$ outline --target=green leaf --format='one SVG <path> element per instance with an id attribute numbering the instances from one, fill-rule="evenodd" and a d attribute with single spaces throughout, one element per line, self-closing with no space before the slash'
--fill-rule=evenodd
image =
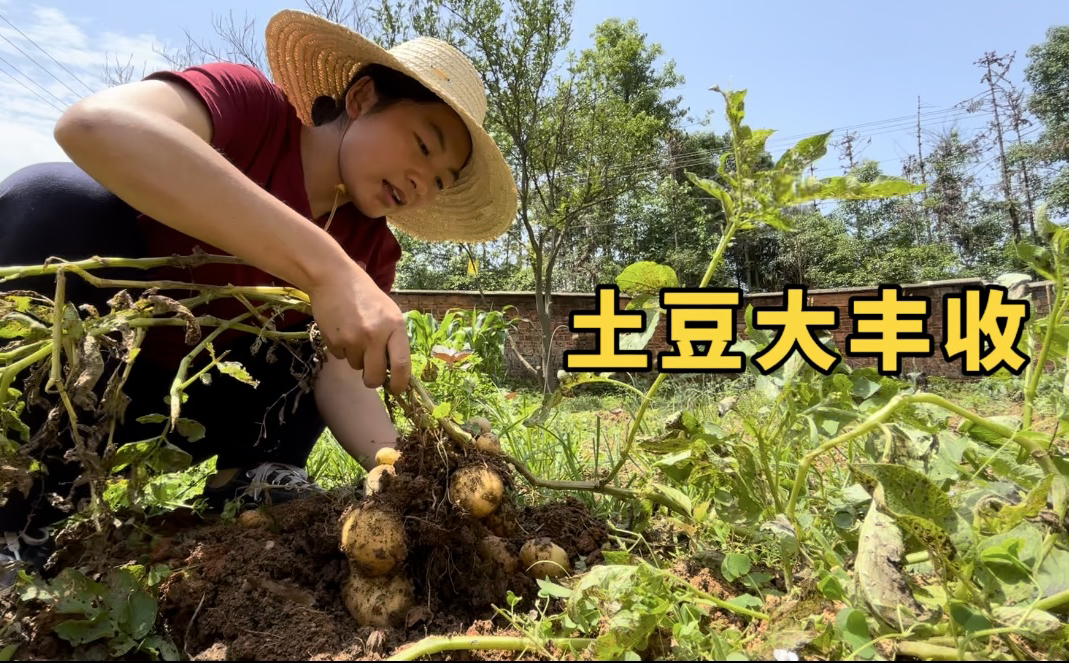
<path id="1" fill-rule="evenodd" d="M 657 294 L 664 288 L 678 286 L 678 278 L 675 272 L 671 267 L 650 261 L 641 261 L 632 264 L 625 268 L 616 278 L 616 282 L 622 293 L 631 294 Z"/>
<path id="2" fill-rule="evenodd" d="M 676 506 L 684 513 L 689 516 L 692 514 L 693 505 L 689 497 L 677 489 L 660 483 L 652 483 L 650 486 L 650 492 L 657 495 Z"/>
<path id="3" fill-rule="evenodd" d="M 734 215 L 734 203 L 729 192 L 716 182 L 712 180 L 701 178 L 689 171 L 684 172 L 689 181 L 720 202 L 727 217 L 730 218 Z"/>
<path id="4" fill-rule="evenodd" d="M 259 386 L 259 381 L 253 378 L 240 362 L 232 361 L 221 361 L 216 364 L 217 369 L 222 373 L 230 376 L 242 382 L 255 387 Z"/>
<path id="5" fill-rule="evenodd" d="M 753 610 L 759 610 L 764 606 L 764 602 L 761 599 L 750 594 L 743 594 L 727 600 L 728 603 Z"/>
<path id="6" fill-rule="evenodd" d="M 18 649 L 19 645 L 17 644 L 10 644 L 0 649 L 0 661 L 10 661 Z"/>
<path id="7" fill-rule="evenodd" d="M 828 599 L 834 601 L 839 601 L 847 598 L 841 581 L 834 575 L 829 574 L 822 577 L 817 584 L 818 590 Z"/>
<path id="8" fill-rule="evenodd" d="M 624 333 L 620 334 L 620 348 L 625 351 L 640 350 L 645 348 L 656 331 L 662 313 L 658 307 L 651 310 L 647 310 L 647 325 L 644 331 L 632 333 Z"/>
<path id="9" fill-rule="evenodd" d="M 875 651 L 869 643 L 872 639 L 867 621 L 863 612 L 852 608 L 844 608 L 837 614 L 834 625 L 836 630 L 847 646 L 849 650 L 843 658 L 845 659 L 852 653 L 856 652 L 856 656 L 865 659 L 870 659 L 874 657 Z"/>
<path id="10" fill-rule="evenodd" d="M 197 421 L 187 418 L 179 418 L 176 423 L 176 427 L 179 433 L 185 437 L 190 442 L 196 442 L 204 438 L 206 433 L 205 427 Z"/>
<path id="11" fill-rule="evenodd" d="M 450 402 L 446 401 L 437 404 L 434 409 L 432 415 L 436 419 L 441 419 L 449 416 L 452 406 Z"/>
<path id="12" fill-rule="evenodd" d="M 725 557 L 721 565 L 721 571 L 726 580 L 733 582 L 739 578 L 749 573 L 751 568 L 751 561 L 748 556 L 737 553 L 728 553 Z"/>
<path id="13" fill-rule="evenodd" d="M 1065 630 L 1066 626 L 1058 617 L 1048 612 L 1025 606 L 997 606 L 992 610 L 993 616 L 1000 625 L 1006 627 L 1016 627 L 1020 624 L 1025 636 L 1049 634 Z"/>
<path id="14" fill-rule="evenodd" d="M 971 633 L 992 628 L 992 624 L 988 618 L 968 605 L 958 601 L 951 601 L 949 606 L 951 616 L 966 632 Z"/>
<path id="15" fill-rule="evenodd" d="M 869 398 L 878 392 L 881 389 L 879 384 L 863 377 L 857 377 L 853 379 L 852 389 L 850 393 L 855 396 L 864 400 Z"/>
<path id="16" fill-rule="evenodd" d="M 962 520 L 951 504 L 946 494 L 921 473 L 907 467 L 891 464 L 854 464 L 849 467 L 859 481 L 872 487 L 878 484 L 882 486 L 887 509 L 901 525 L 927 544 L 933 552 L 937 550 L 951 558 L 972 542 L 972 528 Z M 948 544 L 952 544 L 950 549 L 945 548 Z"/>
<path id="17" fill-rule="evenodd" d="M 1038 570 L 1036 581 L 1042 591 L 1042 598 L 1049 597 L 1069 589 L 1069 552 L 1056 547 L 1048 553 Z"/>
<path id="18" fill-rule="evenodd" d="M 57 624 L 54 628 L 55 633 L 72 645 L 76 646 L 92 642 L 101 639 L 114 637 L 119 632 L 107 613 L 101 613 L 91 619 L 82 619 L 68 620 Z"/>
<path id="19" fill-rule="evenodd" d="M 162 423 L 168 421 L 168 416 L 161 414 L 148 414 L 137 418 L 136 421 L 139 423 Z"/>
<path id="20" fill-rule="evenodd" d="M 800 173 L 811 164 L 824 156 L 827 151 L 827 142 L 834 131 L 827 132 L 804 138 L 794 146 L 785 151 L 775 165 L 776 170 L 793 175 Z"/>
<path id="21" fill-rule="evenodd" d="M 573 592 L 572 590 L 547 580 L 540 578 L 536 580 L 539 587 L 539 596 L 545 598 L 558 598 L 567 599 L 571 597 Z"/>
<path id="22" fill-rule="evenodd" d="M 157 652 L 162 660 L 171 661 L 176 661 L 181 660 L 180 654 L 176 646 L 170 641 L 158 635 L 151 635 L 142 642 L 142 649 L 146 648 L 151 651 L 153 650 Z"/>
<path id="23" fill-rule="evenodd" d="M 16 312 L 8 312 L 0 317 L 0 339 L 22 338 L 26 341 L 33 341 L 50 336 L 51 332 L 42 324 L 29 316 Z"/>

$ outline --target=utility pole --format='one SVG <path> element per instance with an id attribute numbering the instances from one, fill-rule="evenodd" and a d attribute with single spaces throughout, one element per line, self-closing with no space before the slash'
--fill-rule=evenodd
<path id="1" fill-rule="evenodd" d="M 1015 240 L 1020 240 L 1020 221 L 1017 208 L 1010 189 L 1009 173 L 1005 155 L 1002 129 L 999 116 L 997 98 L 995 92 L 996 88 L 995 77 L 992 71 L 993 64 L 1003 69 L 997 77 L 1002 78 L 1008 69 L 1013 56 L 1009 56 L 1009 62 L 1005 62 L 1003 58 L 998 56 L 993 52 L 987 52 L 983 58 L 974 63 L 987 68 L 982 81 L 988 83 L 990 92 L 1000 162 L 1002 185 L 1005 201 L 1011 221 L 1013 233 Z"/>
<path id="2" fill-rule="evenodd" d="M 921 100 L 918 94 L 916 135 L 918 152 L 917 155 L 922 185 L 926 185 L 927 181 L 925 169 L 925 163 L 922 146 L 921 133 Z M 927 202 L 926 189 L 921 190 L 923 216 L 926 224 L 929 244 L 933 242 L 932 229 L 930 218 L 926 204 Z"/>

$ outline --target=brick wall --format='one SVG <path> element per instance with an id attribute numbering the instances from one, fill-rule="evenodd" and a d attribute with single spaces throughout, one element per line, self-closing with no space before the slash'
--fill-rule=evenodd
<path id="1" fill-rule="evenodd" d="M 528 292 L 485 292 L 400 290 L 392 293 L 402 311 L 416 310 L 433 314 L 438 320 L 450 309 L 508 310 L 515 326 L 512 336 L 519 351 L 533 367 L 540 366 L 542 335 L 535 306 L 535 294 Z M 943 297 L 947 294 L 961 294 L 965 286 L 982 284 L 978 279 L 961 280 L 901 285 L 905 297 L 926 297 L 931 303 L 925 330 L 933 336 L 935 352 L 931 357 L 906 357 L 901 360 L 903 372 L 921 370 L 932 376 L 962 377 L 960 357 L 950 364 L 944 360 L 938 346 L 944 341 Z M 562 351 L 569 349 L 593 349 L 593 333 L 572 333 L 567 326 L 571 311 L 594 311 L 597 296 L 593 293 L 573 294 L 561 293 L 552 297 L 552 367 L 554 372 L 562 366 Z M 840 325 L 833 331 L 836 347 L 843 361 L 853 366 L 875 366 L 876 358 L 854 356 L 846 352 L 846 337 L 855 331 L 849 303 L 853 297 L 876 297 L 879 293 L 875 287 L 808 290 L 807 301 L 810 306 L 838 308 Z M 735 317 L 739 338 L 746 338 L 743 312 L 750 303 L 756 309 L 783 305 L 783 292 L 745 294 Z M 1048 312 L 1048 297 L 1053 295 L 1049 281 L 1029 284 L 1032 301 L 1030 319 L 1041 317 Z M 655 371 L 658 353 L 672 349 L 667 341 L 665 319 L 663 315 L 648 347 L 653 353 L 653 366 Z M 506 347 L 506 364 L 510 374 L 521 375 L 526 372 L 511 346 Z M 629 298 L 619 297 L 620 308 L 626 306 Z"/>

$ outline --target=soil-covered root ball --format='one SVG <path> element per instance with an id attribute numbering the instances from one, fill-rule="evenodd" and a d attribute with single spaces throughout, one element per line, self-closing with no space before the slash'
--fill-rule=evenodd
<path id="1" fill-rule="evenodd" d="M 389 574 L 405 559 L 407 552 L 402 518 L 397 513 L 366 503 L 364 503 L 351 509 L 344 519 L 341 534 L 341 548 L 354 567 L 362 573 L 369 576 L 381 576 Z"/>
<path id="2" fill-rule="evenodd" d="M 368 474 L 365 481 L 365 493 L 369 497 L 381 491 L 383 483 L 383 476 L 386 475 L 396 476 L 396 471 L 393 465 L 385 464 L 374 467 Z"/>
<path id="3" fill-rule="evenodd" d="M 345 606 L 359 626 L 400 627 L 414 603 L 414 587 L 412 581 L 402 573 L 391 576 L 366 577 L 353 569 L 343 587 L 343 598 Z"/>
<path id="4" fill-rule="evenodd" d="M 453 473 L 449 490 L 451 501 L 477 518 L 482 518 L 494 512 L 500 504 L 504 496 L 504 484 L 501 477 L 488 467 L 479 465 L 470 465 L 462 468 Z"/>
<path id="5" fill-rule="evenodd" d="M 493 432 L 486 432 L 479 435 L 475 440 L 475 444 L 477 448 L 485 452 L 495 454 L 500 454 L 502 450 L 499 439 Z"/>
<path id="6" fill-rule="evenodd" d="M 480 556 L 485 560 L 493 562 L 501 566 L 506 573 L 510 575 L 516 571 L 519 565 L 519 560 L 513 548 L 505 539 L 492 535 L 486 537 L 479 542 L 478 549 Z"/>
<path id="7" fill-rule="evenodd" d="M 527 541 L 520 549 L 520 559 L 528 576 L 534 578 L 555 578 L 567 572 L 570 568 L 570 563 L 566 551 L 546 537 L 539 537 Z"/>

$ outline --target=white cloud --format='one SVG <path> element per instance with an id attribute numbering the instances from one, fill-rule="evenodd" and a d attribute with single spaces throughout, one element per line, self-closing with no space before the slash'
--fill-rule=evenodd
<path id="1" fill-rule="evenodd" d="M 6 21 L 0 21 L 0 146 L 0 180 L 26 165 L 44 161 L 69 160 L 53 139 L 52 130 L 60 112 L 81 98 L 106 86 L 103 76 L 107 63 L 129 64 L 134 80 L 152 70 L 168 68 L 168 62 L 153 50 L 159 42 L 152 34 L 123 34 L 112 31 L 100 32 L 85 28 L 57 8 L 25 5 L 0 0 Z"/>

